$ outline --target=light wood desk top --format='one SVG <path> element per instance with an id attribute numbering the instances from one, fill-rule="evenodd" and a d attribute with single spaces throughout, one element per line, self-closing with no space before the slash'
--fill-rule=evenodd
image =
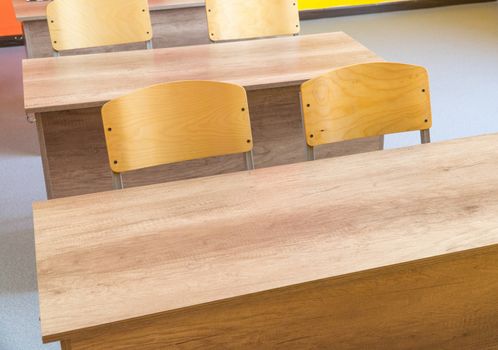
<path id="1" fill-rule="evenodd" d="M 22 22 L 27 21 L 42 20 L 46 20 L 46 7 L 49 1 L 41 1 L 29 2 L 25 0 L 12 0 L 17 20 Z M 202 0 L 149 0 L 149 8 L 151 11 L 193 7 L 205 6 L 205 2 Z"/>
<path id="2" fill-rule="evenodd" d="M 380 57 L 343 32 L 330 33 L 258 40 L 149 50 L 145 50 L 49 58 L 23 60 L 24 99 L 26 112 L 40 112 L 66 110 L 100 106 L 112 99 L 137 89 L 158 83 L 182 80 L 213 80 L 240 84 L 248 89 L 266 88 L 295 85 L 340 66 L 382 60 Z"/>
<path id="3" fill-rule="evenodd" d="M 498 211 L 498 134 L 447 142 L 276 167 L 238 173 L 34 203 L 34 219 L 42 333 L 45 341 L 53 341 L 78 330 L 134 318 L 143 318 L 191 306 L 360 271 L 498 244 L 498 224 L 495 216 Z"/>

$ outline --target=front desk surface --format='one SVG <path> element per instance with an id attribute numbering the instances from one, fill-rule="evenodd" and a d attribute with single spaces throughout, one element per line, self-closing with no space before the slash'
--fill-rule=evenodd
<path id="1" fill-rule="evenodd" d="M 496 216 L 498 209 L 498 134 L 256 170 L 34 203 L 34 224 L 42 335 L 45 342 L 62 341 L 64 350 L 180 349 L 184 350 L 255 349 L 299 350 L 304 349 L 492 350 L 498 348 L 498 223 Z"/>

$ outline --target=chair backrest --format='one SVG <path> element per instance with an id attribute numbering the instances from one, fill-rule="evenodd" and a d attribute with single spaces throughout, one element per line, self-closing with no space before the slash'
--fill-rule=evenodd
<path id="1" fill-rule="evenodd" d="M 232 84 L 208 81 L 180 81 L 151 86 L 134 92 L 106 103 L 102 109 L 103 123 L 110 165 L 113 172 L 118 173 L 165 164 L 210 157 L 240 153 L 251 153 L 253 145 L 246 92 L 243 87 Z"/>
<path id="2" fill-rule="evenodd" d="M 56 52 L 67 50 L 140 42 L 146 42 L 152 40 L 152 28 L 147 0 L 54 0 L 47 5 L 47 17 L 52 47 Z"/>
<path id="3" fill-rule="evenodd" d="M 212 41 L 222 41 L 258 38 L 275 36 L 294 35 L 298 34 L 300 30 L 299 13 L 297 2 L 296 0 L 206 0 L 206 8 L 209 32 L 209 36 Z"/>
<path id="4" fill-rule="evenodd" d="M 301 101 L 307 145 L 311 147 L 336 142 L 354 139 L 416 130 L 425 131 L 431 129 L 432 121 L 428 73 L 424 67 L 396 63 L 378 62 L 353 65 L 339 68 L 303 83 L 301 87 Z M 423 132 L 421 142 L 426 143 L 430 141 L 428 133 Z"/>

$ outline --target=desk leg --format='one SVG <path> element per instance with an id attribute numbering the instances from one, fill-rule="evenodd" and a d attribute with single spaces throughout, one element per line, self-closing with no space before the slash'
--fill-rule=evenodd
<path id="1" fill-rule="evenodd" d="M 70 340 L 63 340 L 60 342 L 61 348 L 61 350 L 72 350 L 71 344 Z"/>
<path id="2" fill-rule="evenodd" d="M 498 246 L 492 246 L 362 272 L 244 296 L 217 303 L 212 303 L 152 317 L 113 325 L 71 338 L 72 350 L 118 350 L 201 349 L 205 350 L 234 349 L 242 350 L 265 349 L 297 350 L 302 349 L 377 349 L 424 350 L 428 349 L 475 350 L 498 348 Z"/>
<path id="3" fill-rule="evenodd" d="M 44 177 L 47 195 L 48 199 L 52 198 L 51 179 L 48 160 L 46 143 L 45 140 L 45 134 L 43 124 L 43 118 L 41 114 L 35 114 L 36 125 L 40 151 L 42 162 Z"/>
<path id="4" fill-rule="evenodd" d="M 27 54 L 27 58 L 53 57 L 53 52 L 48 28 L 48 24 L 46 20 L 36 20 L 34 21 L 29 21 L 23 22 L 23 29 Z"/>
<path id="5" fill-rule="evenodd" d="M 28 22 L 22 22 L 23 35 L 24 37 L 26 53 L 26 58 L 33 58 L 37 57 L 33 55 L 33 37 L 35 34 L 31 31 L 31 27 Z"/>

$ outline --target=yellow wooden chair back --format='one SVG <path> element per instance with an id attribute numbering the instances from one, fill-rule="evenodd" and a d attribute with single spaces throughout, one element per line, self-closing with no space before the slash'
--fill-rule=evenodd
<path id="1" fill-rule="evenodd" d="M 152 40 L 152 28 L 147 0 L 54 0 L 47 5 L 47 18 L 52 46 L 55 51 L 59 51 L 138 42 L 146 42 Z"/>
<path id="2" fill-rule="evenodd" d="M 276 36 L 293 35 L 298 34 L 300 30 L 299 15 L 297 0 L 206 0 L 206 8 L 209 32 L 209 36 L 212 41 L 217 41 L 238 40 Z"/>
<path id="3" fill-rule="evenodd" d="M 240 153 L 245 153 L 248 168 L 252 168 L 252 153 L 253 144 L 246 92 L 244 88 L 234 84 L 206 81 L 181 81 L 151 86 L 113 100 L 103 106 L 102 113 L 105 136 L 111 169 L 116 174 L 128 171 L 165 164 L 210 157 Z"/>
<path id="4" fill-rule="evenodd" d="M 432 125 L 432 120 L 428 74 L 425 68 L 418 66 L 396 63 L 378 62 L 360 64 L 339 68 L 303 83 L 301 87 L 301 101 L 307 145 L 311 147 L 348 140 L 403 132 L 421 130 L 423 143 L 431 142 L 428 131 Z"/>

